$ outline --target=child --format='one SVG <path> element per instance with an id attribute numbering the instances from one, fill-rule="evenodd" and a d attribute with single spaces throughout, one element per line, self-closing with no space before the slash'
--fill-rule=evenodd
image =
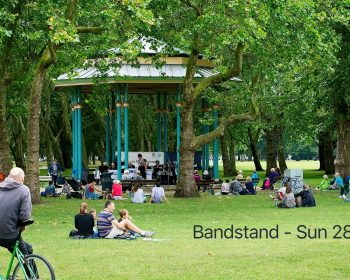
<path id="1" fill-rule="evenodd" d="M 122 209 L 119 211 L 119 215 L 120 217 L 118 221 L 118 222 L 122 222 L 120 221 L 127 219 L 131 221 L 132 221 L 132 217 L 130 216 L 129 215 L 128 210 L 126 209 Z"/>
<path id="2" fill-rule="evenodd" d="M 330 183 L 327 175 L 325 175 L 324 174 L 323 179 L 320 184 L 316 187 L 316 190 L 320 190 L 324 191 L 328 190 L 328 189 L 330 185 Z"/>
<path id="3" fill-rule="evenodd" d="M 226 178 L 225 183 L 222 184 L 221 189 L 221 194 L 224 195 L 228 195 L 230 191 L 230 188 L 229 179 L 227 179 Z"/>

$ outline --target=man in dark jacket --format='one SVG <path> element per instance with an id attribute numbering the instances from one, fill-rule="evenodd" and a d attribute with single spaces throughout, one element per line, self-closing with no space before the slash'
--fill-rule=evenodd
<path id="1" fill-rule="evenodd" d="M 23 184 L 24 180 L 24 171 L 20 168 L 16 167 L 11 170 L 9 175 L 0 185 L 0 246 L 7 248 L 12 253 L 19 234 L 19 225 L 20 223 L 29 219 L 31 215 L 32 207 L 30 192 L 28 187 Z M 32 246 L 20 238 L 19 248 L 24 255 L 33 253 Z"/>
<path id="2" fill-rule="evenodd" d="M 297 194 L 295 194 L 295 198 L 300 197 L 301 197 L 301 207 L 315 207 L 316 205 L 316 203 L 313 195 L 311 191 L 308 187 L 309 186 L 305 185 L 303 187 L 303 191 Z M 298 203 L 299 205 L 300 207 L 300 203 Z"/>

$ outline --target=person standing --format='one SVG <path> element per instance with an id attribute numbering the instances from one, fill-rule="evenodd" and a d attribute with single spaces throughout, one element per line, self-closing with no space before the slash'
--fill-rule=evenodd
<path id="1" fill-rule="evenodd" d="M 24 172 L 21 168 L 15 167 L 10 172 L 7 178 L 0 185 L 0 246 L 7 248 L 12 253 L 19 234 L 20 227 L 18 225 L 25 221 L 30 219 L 32 208 L 31 198 L 29 188 L 24 185 Z M 21 237 L 19 241 L 19 250 L 25 255 L 34 253 L 33 252 L 32 246 L 26 242 Z"/>
<path id="2" fill-rule="evenodd" d="M 55 158 L 50 165 L 48 169 L 48 173 L 51 177 L 53 182 L 54 182 L 54 186 L 57 187 L 57 182 L 58 176 L 62 176 L 62 170 L 60 165 Z"/>
<path id="3" fill-rule="evenodd" d="M 140 170 L 141 176 L 145 179 L 146 177 L 146 164 L 147 162 L 144 158 L 143 160 L 142 154 L 138 154 L 138 161 L 137 159 L 138 167 L 139 172 Z"/>

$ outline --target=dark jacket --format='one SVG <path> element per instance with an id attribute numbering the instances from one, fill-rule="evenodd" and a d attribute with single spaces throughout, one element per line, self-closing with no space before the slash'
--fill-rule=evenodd
<path id="1" fill-rule="evenodd" d="M 7 177 L 0 185 L 0 211 L 1 215 L 0 222 L 0 239 L 13 239 L 17 237 L 19 233 L 18 226 L 17 226 L 20 221 L 24 221 L 29 219 L 31 215 L 32 210 L 32 206 L 30 192 L 28 187 L 19 183 L 13 179 Z"/>
<path id="2" fill-rule="evenodd" d="M 310 189 L 307 189 L 302 191 L 297 194 L 295 194 L 295 197 L 301 196 L 301 206 L 304 207 L 315 207 L 316 205 L 316 203 L 313 195 Z"/>

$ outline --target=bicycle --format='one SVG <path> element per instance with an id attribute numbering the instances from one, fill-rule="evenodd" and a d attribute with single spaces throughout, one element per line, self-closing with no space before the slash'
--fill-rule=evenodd
<path id="1" fill-rule="evenodd" d="M 24 256 L 19 249 L 19 243 L 22 231 L 24 230 L 24 227 L 34 223 L 34 220 L 28 220 L 21 223 L 19 235 L 15 244 L 9 264 L 7 270 L 5 278 L 0 275 L 0 280 L 33 280 L 31 279 L 39 280 L 48 279 L 55 280 L 55 276 L 54 271 L 52 267 L 48 261 L 43 257 L 39 255 L 35 254 L 31 254 Z M 12 276 L 10 275 L 14 260 L 15 256 L 17 258 L 18 262 L 14 268 Z"/>
<path id="2" fill-rule="evenodd" d="M 286 176 L 282 180 L 278 181 L 274 184 L 274 189 L 275 191 L 282 187 L 283 187 L 286 182 L 290 183 L 291 186 L 293 190 L 293 193 L 298 193 L 302 191 L 304 185 L 309 185 L 305 180 L 301 181 L 299 180 L 301 176 L 296 176 L 291 178 Z"/>

